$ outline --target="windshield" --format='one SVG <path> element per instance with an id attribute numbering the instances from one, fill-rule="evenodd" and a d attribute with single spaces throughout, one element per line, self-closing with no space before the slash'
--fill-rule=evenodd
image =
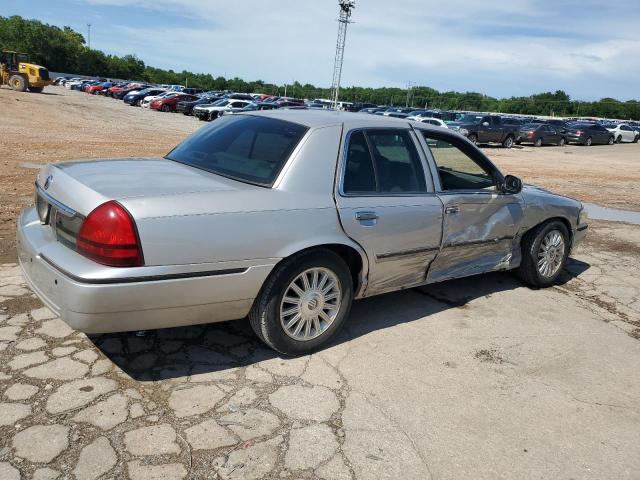
<path id="1" fill-rule="evenodd" d="M 168 154 L 165 158 L 240 181 L 257 185 L 271 187 L 285 163 L 308 129 L 301 125 L 270 118 L 245 115 L 239 116 L 232 115 L 222 117 L 209 127 L 203 128 L 188 138 Z"/>
<path id="2" fill-rule="evenodd" d="M 528 124 L 526 124 L 521 127 L 522 130 L 535 130 L 542 124 L 538 124 L 530 123 Z"/>
<path id="3" fill-rule="evenodd" d="M 457 121 L 457 122 L 464 123 L 469 123 L 473 124 L 478 123 L 482 120 L 483 116 L 473 115 L 471 115 L 467 114 L 460 117 Z"/>

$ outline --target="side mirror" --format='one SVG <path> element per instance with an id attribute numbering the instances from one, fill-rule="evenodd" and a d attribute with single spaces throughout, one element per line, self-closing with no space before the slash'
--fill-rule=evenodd
<path id="1" fill-rule="evenodd" d="M 489 122 L 483 122 L 482 125 L 484 127 L 488 127 L 490 125 Z"/>
<path id="2" fill-rule="evenodd" d="M 523 185 L 521 179 L 515 176 L 511 175 L 507 175 L 504 179 L 503 184 L 502 182 L 501 189 L 502 193 L 509 194 L 516 194 L 521 192 Z"/>

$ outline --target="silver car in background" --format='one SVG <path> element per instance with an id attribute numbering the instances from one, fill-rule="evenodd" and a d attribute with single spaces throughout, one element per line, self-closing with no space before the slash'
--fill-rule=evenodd
<path id="1" fill-rule="evenodd" d="M 19 262 L 33 291 L 58 315 L 76 329 L 90 334 L 162 328 L 247 318 L 258 336 L 276 351 L 293 355 L 314 351 L 329 340 L 347 319 L 353 299 L 488 272 L 515 269 L 525 283 L 539 288 L 554 284 L 572 248 L 584 237 L 587 228 L 585 212 L 580 202 L 523 184 L 514 176 L 504 176 L 477 147 L 455 132 L 421 123 L 364 114 L 306 110 L 273 111 L 226 116 L 199 130 L 163 158 L 135 158 L 69 162 L 45 166 L 36 179 L 36 206 L 23 211 L 18 222 Z"/>

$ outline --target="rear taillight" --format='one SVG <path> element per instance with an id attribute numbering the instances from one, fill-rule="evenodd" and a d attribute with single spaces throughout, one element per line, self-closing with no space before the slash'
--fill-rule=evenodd
<path id="1" fill-rule="evenodd" d="M 579 130 L 576 132 L 577 137 L 578 136 L 582 136 L 583 132 Z"/>
<path id="2" fill-rule="evenodd" d="M 116 201 L 109 201 L 95 208 L 85 219 L 80 229 L 76 243 L 78 252 L 100 264 L 117 267 L 134 267 L 143 265 L 143 257 L 141 247 L 134 220 L 126 209 Z"/>
<path id="3" fill-rule="evenodd" d="M 529 131 L 528 133 L 527 131 L 527 136 L 528 138 L 532 138 L 534 137 L 534 133 L 533 131 Z"/>

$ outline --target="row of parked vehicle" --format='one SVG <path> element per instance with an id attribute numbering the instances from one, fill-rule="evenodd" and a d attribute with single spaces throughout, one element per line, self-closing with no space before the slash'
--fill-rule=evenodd
<path id="1" fill-rule="evenodd" d="M 427 123 L 456 131 L 476 144 L 498 143 L 509 149 L 515 144 L 530 144 L 534 146 L 576 144 L 587 146 L 628 142 L 638 143 L 640 139 L 640 122 L 620 122 L 578 119 L 550 119 L 465 112 L 444 111 L 440 110 L 381 106 L 365 103 L 352 103 L 344 102 L 337 105 L 340 109 Z M 262 94 L 252 94 L 223 91 L 207 91 L 175 85 L 150 85 L 138 82 L 116 82 L 60 77 L 54 82 L 69 89 L 82 91 L 90 94 L 106 96 L 121 100 L 128 105 L 166 112 L 178 112 L 195 117 L 203 121 L 211 121 L 223 115 L 246 111 L 278 109 L 330 109 L 332 105 L 329 100 L 322 99 L 308 100 Z"/>

